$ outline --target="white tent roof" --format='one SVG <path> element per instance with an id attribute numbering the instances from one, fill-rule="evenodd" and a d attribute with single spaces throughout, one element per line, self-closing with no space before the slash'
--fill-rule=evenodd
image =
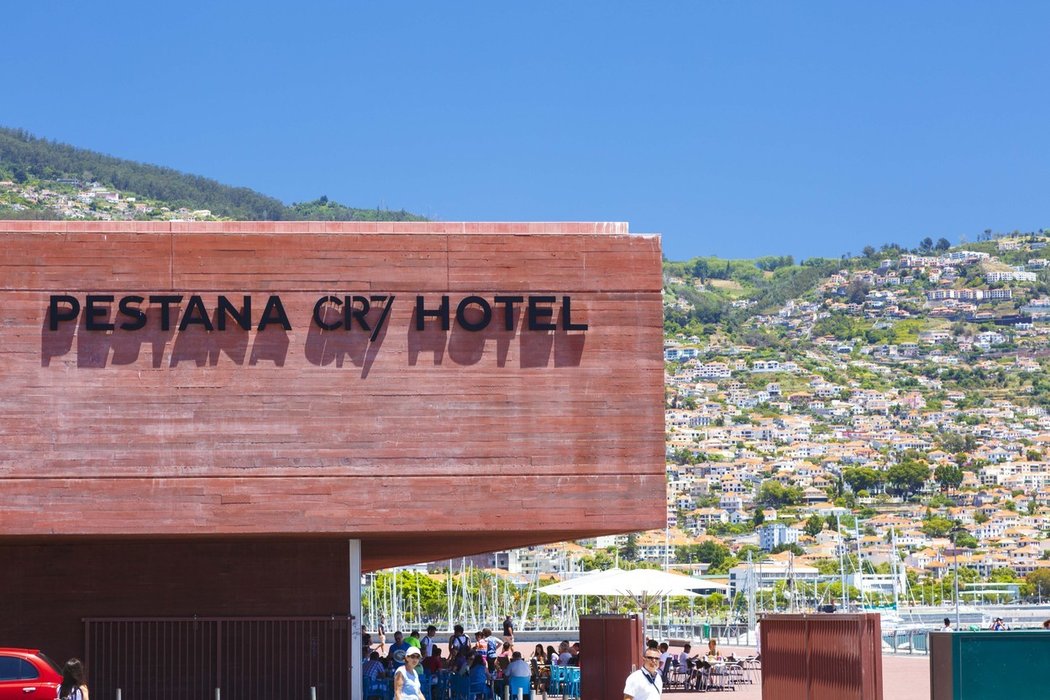
<path id="1" fill-rule="evenodd" d="M 698 591 L 726 591 L 728 586 L 714 581 L 699 579 L 654 569 L 642 569 L 624 570 L 615 568 L 543 587 L 539 591 L 551 595 L 573 595 L 614 596 L 618 595 L 636 598 L 660 596 L 696 596 Z"/>

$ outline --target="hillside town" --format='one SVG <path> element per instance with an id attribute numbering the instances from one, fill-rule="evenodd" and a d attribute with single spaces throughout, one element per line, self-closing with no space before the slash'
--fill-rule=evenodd
<path id="1" fill-rule="evenodd" d="M 773 607 L 786 600 L 787 581 L 811 583 L 815 597 L 847 597 L 856 601 L 884 601 L 901 591 L 921 602 L 941 602 L 956 571 L 971 600 L 1008 601 L 1050 593 L 1050 382 L 1043 379 L 1050 351 L 1050 235 L 1038 233 L 985 236 L 976 243 L 954 247 L 927 239 L 915 252 L 892 247 L 848 257 L 810 289 L 771 308 L 761 308 L 746 284 L 713 274 L 711 260 L 665 265 L 664 305 L 668 317 L 693 314 L 699 293 L 739 315 L 733 333 L 721 322 L 668 327 L 664 347 L 666 402 L 666 529 L 498 552 L 475 558 L 476 563 L 526 582 L 615 565 L 669 567 L 726 582 L 730 599 L 740 593 L 745 574 L 762 561 L 760 587 Z M 212 212 L 145 200 L 98 183 L 64 179 L 21 183 L 0 180 L 0 206 L 17 214 L 43 213 L 65 219 L 211 220 Z"/>
<path id="2" fill-rule="evenodd" d="M 720 329 L 702 336 L 670 331 L 666 339 L 667 528 L 662 530 L 510 552 L 500 564 L 529 578 L 537 571 L 562 575 L 598 565 L 596 552 L 717 578 L 729 584 L 729 596 L 739 595 L 746 572 L 762 561 L 760 586 L 774 606 L 785 602 L 787 582 L 825 583 L 823 595 L 835 601 L 841 594 L 840 573 L 854 602 L 886 602 L 898 593 L 914 603 L 945 601 L 957 570 L 965 601 L 1005 602 L 1050 594 L 1050 420 L 1043 372 L 1050 349 L 1050 297 L 1044 288 L 1047 239 L 1040 234 L 1004 236 L 967 248 L 852 259 L 809 292 L 769 312 L 751 316 L 735 336 Z M 719 281 L 670 274 L 665 278 L 665 307 L 690 307 L 677 288 L 714 289 Z M 743 295 L 730 306 L 747 309 L 749 302 Z"/>
<path id="3" fill-rule="evenodd" d="M 53 180 L 32 180 L 22 183 L 0 178 L 0 212 L 5 212 L 5 216 L 44 212 L 55 218 L 71 220 L 113 221 L 128 220 L 183 221 L 205 221 L 218 220 L 210 210 L 174 206 L 129 194 L 93 181 L 85 181 L 75 178 L 60 178 Z"/>

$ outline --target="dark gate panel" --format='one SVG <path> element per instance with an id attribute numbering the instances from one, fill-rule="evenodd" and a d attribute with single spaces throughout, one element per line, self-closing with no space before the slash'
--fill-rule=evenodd
<path id="1" fill-rule="evenodd" d="M 207 700 L 214 698 L 215 688 L 220 688 L 222 700 L 292 700 L 310 697 L 309 688 L 316 688 L 317 700 L 343 700 L 350 699 L 351 619 L 346 617 L 284 617 L 280 618 L 245 618 L 85 619 L 85 658 L 92 695 L 99 698 L 113 698 L 120 687 L 123 700 Z"/>
<path id="2" fill-rule="evenodd" d="M 882 700 L 881 624 L 879 614 L 783 614 L 764 616 L 761 621 L 762 691 L 764 699 L 821 700 Z"/>

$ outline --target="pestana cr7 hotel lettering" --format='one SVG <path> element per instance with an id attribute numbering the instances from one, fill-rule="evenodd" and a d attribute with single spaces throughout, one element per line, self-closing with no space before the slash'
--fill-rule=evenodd
<path id="1" fill-rule="evenodd" d="M 65 324 L 82 322 L 86 331 L 136 331 L 158 322 L 160 330 L 167 331 L 175 327 L 181 332 L 195 325 L 209 332 L 236 329 L 262 331 L 272 324 L 291 331 L 293 324 L 279 295 L 269 295 L 257 317 L 253 312 L 252 295 L 242 295 L 239 305 L 225 295 L 218 295 L 210 309 L 201 295 L 155 294 L 147 295 L 133 294 L 120 297 L 110 294 L 87 294 L 82 299 L 74 295 L 51 294 L 47 312 L 49 331 L 57 331 Z M 522 328 L 531 331 L 586 331 L 588 323 L 573 322 L 571 295 L 495 295 L 489 298 L 472 294 L 459 299 L 453 308 L 453 301 L 448 295 L 432 298 L 416 294 L 413 329 L 424 331 L 428 322 L 440 324 L 441 329 L 447 331 L 453 322 L 466 331 L 482 331 L 492 323 L 494 309 L 503 311 L 503 330 L 514 331 L 518 313 L 523 312 Z M 396 299 L 395 295 L 347 295 L 324 295 L 316 300 L 309 322 L 327 331 L 360 329 L 372 333 L 373 340 L 387 320 Z M 147 314 L 147 309 L 158 309 L 156 319 Z"/>

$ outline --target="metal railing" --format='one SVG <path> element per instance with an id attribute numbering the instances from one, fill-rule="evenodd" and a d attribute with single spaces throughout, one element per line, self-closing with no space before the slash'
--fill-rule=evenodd
<path id="1" fill-rule="evenodd" d="M 883 642 L 883 652 L 888 653 L 910 655 L 914 654 L 923 655 L 929 655 L 929 630 L 899 630 L 890 632 L 883 632 L 882 636 Z"/>
<path id="2" fill-rule="evenodd" d="M 350 699 L 353 618 L 343 616 L 331 617 L 217 618 L 85 618 L 85 659 L 93 697 L 104 699 L 120 697 L 124 700 L 198 700 L 221 697 L 225 700 L 292 700 L 314 696 L 319 700 Z"/>

